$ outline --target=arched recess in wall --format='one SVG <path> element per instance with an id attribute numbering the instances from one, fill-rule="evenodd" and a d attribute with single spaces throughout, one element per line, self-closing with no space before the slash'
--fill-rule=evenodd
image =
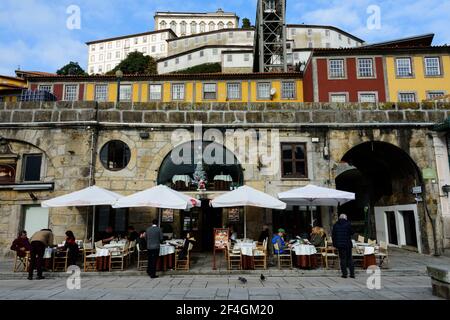
<path id="1" fill-rule="evenodd" d="M 229 189 L 234 186 L 241 186 L 244 182 L 244 176 L 242 167 L 235 155 L 223 145 L 213 142 L 204 141 L 197 144 L 192 141 L 181 144 L 169 152 L 162 162 L 158 172 L 157 184 L 163 184 L 181 191 L 196 190 L 196 186 L 192 184 L 194 180 L 194 173 L 200 170 L 199 161 L 203 167 L 203 170 L 206 174 L 206 178 L 208 182 L 206 187 L 208 191 L 221 190 Z M 197 147 L 202 145 L 203 154 L 196 152 Z M 182 158 L 187 161 L 181 161 Z M 179 156 L 181 158 L 174 158 Z"/>
<path id="2" fill-rule="evenodd" d="M 373 141 L 359 144 L 347 152 L 341 160 L 340 169 L 336 178 L 336 189 L 352 192 L 356 193 L 356 200 L 343 205 L 339 208 L 340 212 L 347 214 L 352 222 L 356 233 L 364 234 L 373 239 L 376 235 L 374 212 L 374 207 L 383 207 L 416 204 L 416 199 L 412 191 L 413 187 L 423 185 L 421 173 L 417 165 L 407 152 L 394 145 L 384 142 Z"/>

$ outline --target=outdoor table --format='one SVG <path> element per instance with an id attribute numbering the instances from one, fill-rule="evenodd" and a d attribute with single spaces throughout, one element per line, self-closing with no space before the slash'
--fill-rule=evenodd
<path id="1" fill-rule="evenodd" d="M 160 251 L 159 256 L 157 260 L 157 267 L 158 271 L 167 271 L 168 268 L 173 270 L 174 264 L 174 255 L 176 251 L 174 246 L 173 246 L 169 244 L 162 244 L 160 247 Z"/>
<path id="2" fill-rule="evenodd" d="M 229 175 L 217 175 L 214 177 L 214 181 L 218 181 L 233 182 L 233 180 L 231 176 Z"/>
<path id="3" fill-rule="evenodd" d="M 296 259 L 295 258 L 296 266 L 300 268 L 310 269 L 317 268 L 317 260 L 316 256 L 317 252 L 315 246 L 311 245 L 300 244 L 296 244 L 292 246 L 292 251 L 295 255 Z"/>
<path id="4" fill-rule="evenodd" d="M 363 268 L 366 269 L 372 265 L 376 265 L 375 247 L 371 246 L 368 246 L 364 247 Z"/>
<path id="5" fill-rule="evenodd" d="M 234 250 L 238 250 L 241 252 L 242 256 L 242 269 L 245 270 L 249 270 L 254 269 L 253 249 L 256 249 L 257 244 L 258 243 L 253 241 L 251 242 L 247 242 L 237 241 L 233 249 Z"/>
<path id="6" fill-rule="evenodd" d="M 109 271 L 110 259 L 110 251 L 109 249 L 105 249 L 97 248 L 96 251 L 95 256 L 96 254 L 96 267 L 97 271 Z"/>

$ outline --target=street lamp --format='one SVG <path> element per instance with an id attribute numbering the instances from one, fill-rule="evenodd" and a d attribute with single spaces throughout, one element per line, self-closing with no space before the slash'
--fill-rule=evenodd
<path id="1" fill-rule="evenodd" d="M 123 72 L 121 70 L 117 70 L 116 72 L 117 84 L 117 94 L 116 103 L 119 104 L 120 100 L 120 84 L 121 80 L 123 77 Z"/>

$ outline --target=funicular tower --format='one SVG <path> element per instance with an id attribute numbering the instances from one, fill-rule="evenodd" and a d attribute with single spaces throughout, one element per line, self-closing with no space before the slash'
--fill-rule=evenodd
<path id="1" fill-rule="evenodd" d="M 256 35 L 254 59 L 254 72 L 287 72 L 286 45 L 286 0 L 258 0 L 256 24 Z"/>

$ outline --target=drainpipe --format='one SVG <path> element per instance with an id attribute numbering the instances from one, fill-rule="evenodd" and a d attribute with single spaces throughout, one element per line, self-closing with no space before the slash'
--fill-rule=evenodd
<path id="1" fill-rule="evenodd" d="M 95 167 L 97 152 L 96 153 L 98 142 L 99 129 L 98 106 L 98 102 L 95 102 L 95 116 L 94 114 L 95 124 L 91 128 L 91 154 L 89 168 L 89 187 L 95 185 Z M 91 235 L 92 239 L 92 243 L 94 243 L 94 234 L 95 212 L 95 207 L 94 205 L 92 216 L 92 233 Z M 86 239 L 87 237 L 88 231 L 89 211 L 87 212 L 86 227 Z"/>

